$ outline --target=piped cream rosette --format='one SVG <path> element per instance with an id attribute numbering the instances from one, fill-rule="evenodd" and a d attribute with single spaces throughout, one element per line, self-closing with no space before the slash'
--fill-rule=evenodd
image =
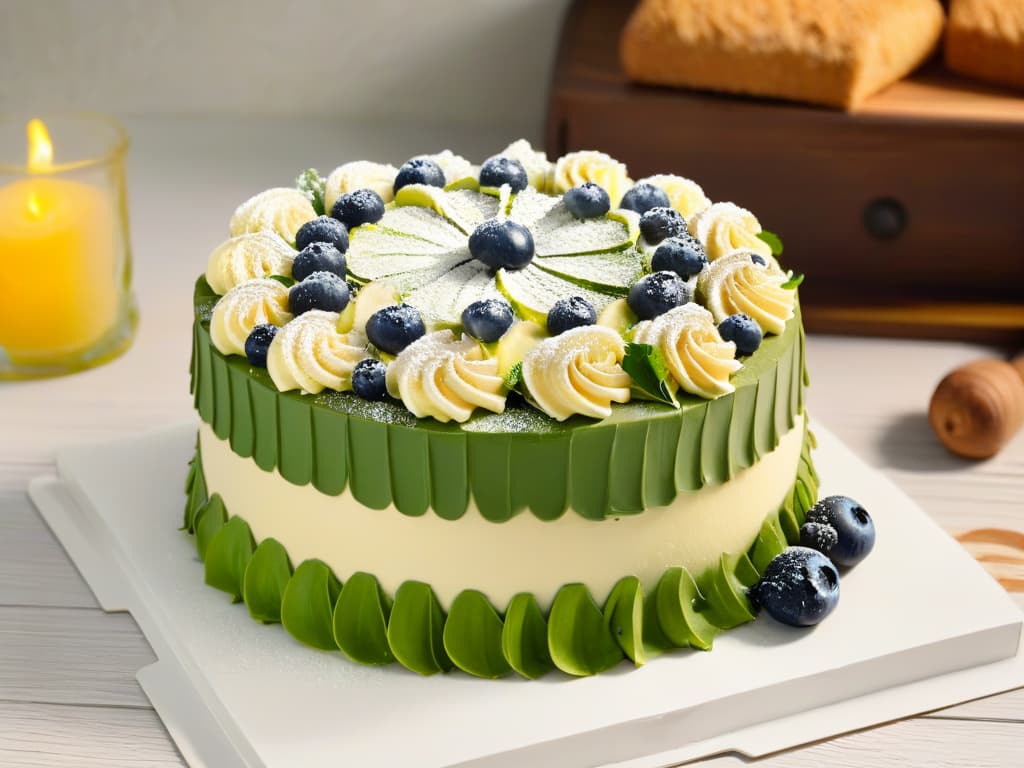
<path id="1" fill-rule="evenodd" d="M 441 422 L 465 422 L 477 407 L 497 413 L 505 412 L 506 395 L 503 378 L 498 374 L 498 359 L 485 358 L 479 344 L 469 337 L 457 338 L 450 329 L 427 334 L 406 347 L 387 368 L 386 384 L 389 395 L 401 400 L 405 407 L 418 418 L 431 417 Z"/>
<path id="2" fill-rule="evenodd" d="M 611 402 L 624 403 L 629 402 L 631 379 L 621 366 L 625 351 L 625 343 L 618 333 L 607 327 L 593 325 L 573 329 L 540 342 L 527 353 L 522 362 L 522 376 L 529 394 L 542 411 L 559 421 L 563 421 L 576 414 L 601 419 L 611 415 Z"/>
<path id="3" fill-rule="evenodd" d="M 330 173 L 325 181 L 324 200 L 325 210 L 330 213 L 339 196 L 361 189 L 369 189 L 377 193 L 386 204 L 394 199 L 393 186 L 398 169 L 389 164 L 361 160 L 343 164 Z"/>
<path id="4" fill-rule="evenodd" d="M 296 251 L 290 246 L 274 231 L 264 230 L 232 237 L 213 250 L 209 258 L 206 274 L 206 279 L 211 289 L 219 295 L 223 295 L 236 286 L 249 280 L 275 275 L 290 276 Z"/>
<path id="5" fill-rule="evenodd" d="M 720 322 L 730 315 L 737 313 L 747 314 L 760 325 L 764 333 L 781 334 L 784 330 L 786 322 L 793 317 L 796 300 L 796 291 L 782 287 L 788 278 L 770 255 L 764 259 L 765 264 L 756 263 L 749 251 L 739 251 L 713 261 L 700 275 L 697 286 L 698 292 L 713 315 L 716 322 Z"/>
<path id="6" fill-rule="evenodd" d="M 228 291 L 216 303 L 210 322 L 210 333 L 213 344 L 223 354 L 245 355 L 245 342 L 254 327 L 263 324 L 283 325 L 293 318 L 289 310 L 288 289 L 274 279 L 258 278 L 241 283 Z"/>
<path id="7" fill-rule="evenodd" d="M 549 160 L 545 152 L 536 150 L 532 146 L 526 139 L 519 139 L 511 144 L 497 155 L 516 160 L 522 164 L 527 173 L 529 185 L 542 192 L 547 192 L 551 186 L 554 166 Z"/>
<path id="8" fill-rule="evenodd" d="M 297 317 L 279 330 L 271 343 L 267 357 L 267 369 L 278 391 L 301 390 L 306 393 L 316 394 L 326 389 L 342 391 L 351 389 L 351 376 L 355 365 L 367 356 L 365 339 L 357 333 L 341 333 L 337 330 L 339 313 L 320 310 L 310 310 Z"/>
<path id="9" fill-rule="evenodd" d="M 711 206 L 711 202 L 705 194 L 701 186 L 692 180 L 681 176 L 669 174 L 660 174 L 639 180 L 636 184 L 647 183 L 660 189 L 666 193 L 671 207 L 678 211 L 688 220 Z"/>
<path id="10" fill-rule="evenodd" d="M 673 378 L 684 391 L 708 399 L 714 399 L 735 391 L 729 377 L 742 366 L 735 358 L 736 350 L 735 344 L 722 339 L 711 312 L 697 304 L 691 302 L 675 308 L 651 321 L 643 321 L 633 328 L 633 342 L 654 346 L 660 350 Z"/>
<path id="11" fill-rule="evenodd" d="M 720 202 L 710 206 L 696 216 L 690 224 L 690 231 L 704 246 L 709 261 L 713 261 L 741 249 L 753 252 L 766 257 L 772 257 L 771 247 L 756 235 L 763 230 L 758 220 L 750 211 L 729 202 Z"/>
<path id="12" fill-rule="evenodd" d="M 557 160 L 553 172 L 553 193 L 560 195 L 572 188 L 586 182 L 596 183 L 607 191 L 613 208 L 618 207 L 623 195 L 632 185 L 625 165 L 604 153 L 595 151 L 580 151 L 567 154 Z"/>
<path id="13" fill-rule="evenodd" d="M 230 235 L 234 236 L 266 230 L 272 230 L 282 237 L 287 243 L 294 243 L 297 231 L 303 224 L 317 217 L 309 199 L 301 192 L 294 188 L 279 187 L 270 189 L 256 195 L 240 205 L 231 217 L 230 226 Z"/>

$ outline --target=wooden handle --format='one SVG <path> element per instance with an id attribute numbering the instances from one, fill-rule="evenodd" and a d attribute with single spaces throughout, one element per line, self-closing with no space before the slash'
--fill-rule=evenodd
<path id="1" fill-rule="evenodd" d="M 963 366 L 947 375 L 939 384 L 932 397 L 929 409 L 929 421 L 936 435 L 951 452 L 967 458 L 982 459 L 995 455 L 1024 424 L 1024 355 L 1020 355 L 1011 363 L 995 359 L 978 360 Z"/>

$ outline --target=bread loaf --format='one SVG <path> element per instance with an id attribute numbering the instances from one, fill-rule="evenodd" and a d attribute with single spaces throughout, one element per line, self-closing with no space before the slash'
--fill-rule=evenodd
<path id="1" fill-rule="evenodd" d="M 952 0 L 945 49 L 945 57 L 948 68 L 963 74 L 1024 89 L 1024 0 Z"/>
<path id="2" fill-rule="evenodd" d="M 629 20 L 621 38 L 621 60 L 626 73 L 633 80 L 653 84 L 690 87 L 797 100 L 849 108 L 913 70 L 929 55 L 941 35 L 944 16 L 939 0 L 746 0 L 737 3 L 714 0 L 643 0 Z"/>

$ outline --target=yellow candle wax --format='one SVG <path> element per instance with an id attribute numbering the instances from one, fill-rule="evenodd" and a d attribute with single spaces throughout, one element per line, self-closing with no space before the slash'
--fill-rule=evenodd
<path id="1" fill-rule="evenodd" d="M 12 361 L 48 361 L 88 349 L 112 329 L 118 318 L 119 285 L 117 220 L 110 194 L 86 183 L 32 174 L 0 188 L 0 346 Z"/>

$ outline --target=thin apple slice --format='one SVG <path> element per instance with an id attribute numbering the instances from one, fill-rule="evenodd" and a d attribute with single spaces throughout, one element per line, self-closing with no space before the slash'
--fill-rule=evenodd
<path id="1" fill-rule="evenodd" d="M 580 296 L 592 304 L 598 312 L 614 300 L 615 296 L 597 292 L 540 269 L 532 264 L 519 271 L 499 270 L 496 276 L 496 284 L 498 289 L 508 300 L 520 317 L 541 324 L 546 324 L 547 313 L 557 300 L 573 296 Z"/>

